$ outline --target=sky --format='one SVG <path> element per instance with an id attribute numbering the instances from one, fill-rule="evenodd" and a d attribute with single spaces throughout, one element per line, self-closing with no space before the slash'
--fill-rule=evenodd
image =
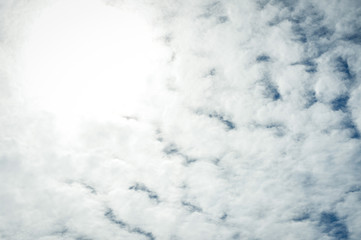
<path id="1" fill-rule="evenodd" d="M 199 0 L 53 0 L 47 1 L 1 0 L 0 8 L 0 240 L 157 240 L 360 240 L 361 235 L 361 0 L 297 0 L 227 0 L 221 1 Z"/>

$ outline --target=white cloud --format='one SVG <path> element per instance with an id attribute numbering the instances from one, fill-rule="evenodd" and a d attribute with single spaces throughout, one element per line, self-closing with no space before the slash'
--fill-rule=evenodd
<path id="1" fill-rule="evenodd" d="M 359 76 L 361 71 L 359 58 L 361 37 L 357 20 L 360 10 L 356 1 L 337 2 L 291 1 L 136 1 L 53 1 L 48 2 L 4 1 L 0 8 L 1 16 L 0 69 L 0 239 L 78 239 L 333 239 L 360 239 L 361 233 L 358 226 L 361 220 L 360 137 L 361 120 Z"/>

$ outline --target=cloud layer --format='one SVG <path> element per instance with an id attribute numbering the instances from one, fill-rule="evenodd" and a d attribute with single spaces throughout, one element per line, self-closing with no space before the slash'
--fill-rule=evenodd
<path id="1" fill-rule="evenodd" d="M 360 1 L 231 1 L 95 1 L 77 0 L 74 9 L 70 1 L 53 1 L 46 5 L 40 1 L 4 1 L 0 6 L 0 48 L 1 52 L 0 83 L 0 240 L 43 240 L 74 239 L 79 240 L 130 239 L 268 239 L 323 239 L 361 239 L 361 134 L 361 91 L 360 86 L 361 62 Z M 53 31 L 37 32 L 34 26 L 45 21 L 41 16 L 52 16 L 53 11 L 60 15 L 47 28 Z M 50 52 L 61 47 L 63 52 L 61 65 Z M 146 37 L 153 45 L 146 45 L 136 29 L 143 24 L 139 31 L 148 31 Z M 111 41 L 100 39 L 94 29 L 103 29 L 102 36 L 111 34 Z M 108 22 L 101 24 L 104 5 L 109 17 Z M 64 44 L 78 41 L 70 51 Z M 28 48 L 35 40 L 37 49 Z M 118 13 L 125 17 L 113 17 Z M 64 75 L 54 75 L 54 71 Z"/>

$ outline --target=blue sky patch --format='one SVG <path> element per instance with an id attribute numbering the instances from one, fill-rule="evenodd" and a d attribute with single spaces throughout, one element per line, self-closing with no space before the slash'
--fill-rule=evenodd
<path id="1" fill-rule="evenodd" d="M 331 212 L 322 212 L 320 217 L 319 224 L 322 230 L 322 232 L 326 233 L 331 237 L 336 240 L 345 240 L 349 239 L 349 232 L 347 226 L 335 213 Z"/>

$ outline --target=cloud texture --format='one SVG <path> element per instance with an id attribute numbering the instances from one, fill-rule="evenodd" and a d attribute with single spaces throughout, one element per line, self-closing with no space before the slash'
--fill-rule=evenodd
<path id="1" fill-rule="evenodd" d="M 0 4 L 0 155 L 0 240 L 43 240 L 170 239 L 174 240 L 229 239 L 269 240 L 288 239 L 361 240 L 361 85 L 361 5 L 359 0 L 333 1 L 294 1 L 290 0 L 228 1 L 189 0 L 183 1 L 67 1 L 33 2 L 7 0 Z M 34 27 L 47 22 L 40 16 L 53 16 L 53 10 L 60 16 L 41 33 Z M 114 22 L 102 34 L 114 33 L 110 41 L 104 43 L 93 30 L 103 28 Z M 140 29 L 153 43 L 148 46 L 134 27 L 136 19 L 148 26 Z M 101 25 L 103 15 L 95 15 L 99 6 L 105 6 L 112 11 L 105 25 Z M 59 55 L 48 53 L 61 47 L 64 61 L 58 64 Z M 82 29 L 89 38 L 89 42 L 79 37 Z M 27 46 L 33 41 L 39 44 L 35 50 Z M 93 45 L 92 39 L 98 39 L 101 45 Z M 104 46 L 97 53 L 93 46 Z M 65 43 L 74 43 L 70 51 Z M 127 13 L 138 17 L 129 19 Z M 128 58 L 120 58 L 126 51 Z M 68 30 L 75 24 L 76 31 Z M 113 17 L 120 13 L 124 18 Z M 130 47 L 133 40 L 138 44 Z"/>

